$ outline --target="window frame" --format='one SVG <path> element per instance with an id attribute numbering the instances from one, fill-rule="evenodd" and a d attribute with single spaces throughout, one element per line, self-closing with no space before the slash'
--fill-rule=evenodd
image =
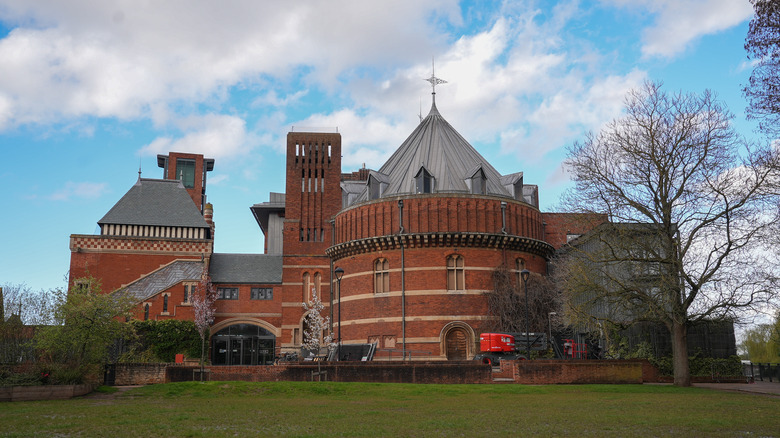
<path id="1" fill-rule="evenodd" d="M 175 163 L 176 169 L 175 179 L 181 180 L 182 184 L 186 188 L 195 188 L 195 178 L 197 164 L 196 161 L 197 160 L 185 158 L 177 158 Z M 189 172 L 191 165 L 191 177 Z"/>
<path id="2" fill-rule="evenodd" d="M 239 300 L 239 287 L 217 287 L 217 293 L 218 295 L 217 300 Z M 226 292 L 231 291 L 230 297 L 227 297 Z"/>
<path id="3" fill-rule="evenodd" d="M 447 291 L 456 291 L 461 292 L 466 290 L 465 283 L 465 262 L 463 256 L 458 254 L 453 254 L 448 256 L 446 265 L 447 271 Z"/>
<path id="4" fill-rule="evenodd" d="M 373 262 L 374 272 L 374 294 L 387 293 L 390 291 L 389 273 L 389 262 L 386 258 L 378 258 Z"/>
<path id="5" fill-rule="evenodd" d="M 266 301 L 273 300 L 273 288 L 267 287 L 252 287 L 250 290 L 250 300 L 259 301 Z"/>
<path id="6" fill-rule="evenodd" d="M 517 283 L 518 285 L 522 285 L 522 278 L 521 274 L 523 270 L 527 269 L 525 259 L 519 256 L 516 260 L 516 267 Z"/>

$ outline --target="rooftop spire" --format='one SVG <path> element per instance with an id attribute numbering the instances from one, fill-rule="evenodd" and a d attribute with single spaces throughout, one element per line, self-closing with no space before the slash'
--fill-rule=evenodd
<path id="1" fill-rule="evenodd" d="M 432 59 L 432 74 L 430 78 L 424 79 L 430 83 L 432 87 L 433 103 L 435 106 L 435 86 L 439 84 L 443 84 L 448 82 L 444 80 L 436 77 L 435 74 L 435 62 L 433 58 Z"/>

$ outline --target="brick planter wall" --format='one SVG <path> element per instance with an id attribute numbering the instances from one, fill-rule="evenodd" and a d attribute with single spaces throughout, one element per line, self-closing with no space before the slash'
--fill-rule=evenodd
<path id="1" fill-rule="evenodd" d="M 552 360 L 512 361 L 501 361 L 500 371 L 493 373 L 490 366 L 475 361 L 383 362 L 313 362 L 285 363 L 269 366 L 209 366 L 204 380 L 221 381 L 310 381 L 314 380 L 350 382 L 470 384 L 503 383 L 530 384 L 583 384 L 590 383 L 613 384 L 638 384 L 659 381 L 657 370 L 645 360 Z M 117 385 L 145 384 L 199 380 L 199 367 L 168 364 L 118 364 L 117 369 Z"/>
<path id="2" fill-rule="evenodd" d="M 314 380 L 352 382 L 411 383 L 491 383 L 492 379 L 490 367 L 473 361 L 450 361 L 446 362 L 416 362 L 412 363 L 396 362 L 388 362 L 294 363 L 271 366 L 213 366 L 208 368 L 208 379 L 214 381 L 229 381 L 233 380 L 250 381 L 310 381 Z M 193 381 L 193 371 L 197 371 L 197 367 L 168 367 L 167 381 Z"/>
<path id="3" fill-rule="evenodd" d="M 68 399 L 90 393 L 95 387 L 89 384 L 83 384 L 81 385 L 51 385 L 29 386 L 10 386 L 0 387 L 0 402 L 7 401 L 22 401 L 51 400 Z"/>

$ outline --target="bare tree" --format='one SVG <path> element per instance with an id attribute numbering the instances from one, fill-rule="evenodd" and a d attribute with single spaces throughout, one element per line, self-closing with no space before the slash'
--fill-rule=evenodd
<path id="1" fill-rule="evenodd" d="M 738 311 L 764 304 L 773 296 L 775 283 L 774 262 L 761 250 L 778 204 L 774 184 L 777 180 L 777 152 L 768 147 L 748 144 L 731 128 L 729 111 L 707 90 L 701 95 L 679 93 L 670 95 L 662 91 L 660 84 L 648 83 L 642 89 L 631 91 L 626 99 L 625 115 L 609 124 L 597 135 L 589 134 L 584 141 L 571 146 L 566 164 L 576 185 L 562 200 L 568 211 L 606 213 L 614 226 L 599 227 L 593 234 L 596 243 L 572 247 L 566 261 L 557 265 L 558 277 L 574 311 L 579 309 L 597 319 L 620 322 L 632 319 L 664 323 L 672 334 L 675 385 L 690 386 L 686 330 L 691 322 L 709 319 L 736 318 Z"/>
<path id="2" fill-rule="evenodd" d="M 526 314 L 524 286 L 518 275 L 501 266 L 492 273 L 494 289 L 488 292 L 488 313 L 495 318 L 487 329 L 496 332 L 526 332 Z M 528 280 L 528 328 L 530 332 L 546 332 L 551 324 L 558 326 L 562 308 L 560 295 L 551 282 L 545 277 L 539 274 L 531 273 Z"/>
<path id="3" fill-rule="evenodd" d="M 748 57 L 756 61 L 748 85 L 742 90 L 749 103 L 746 113 L 749 119 L 758 120 L 761 131 L 773 136 L 780 134 L 780 2 L 773 0 L 751 0 L 755 11 L 755 15 L 750 24 L 746 39 L 745 48 L 748 53 Z"/>
<path id="4" fill-rule="evenodd" d="M 7 319 L 13 315 L 17 315 L 25 325 L 42 325 L 55 323 L 50 319 L 51 311 L 55 304 L 56 298 L 56 294 L 52 291 L 40 290 L 36 291 L 24 284 L 11 284 L 7 283 L 0 286 L 1 291 L 0 296 L 0 317 Z"/>
<path id="5" fill-rule="evenodd" d="M 205 264 L 196 292 L 193 297 L 194 322 L 201 338 L 202 343 L 200 363 L 201 371 L 200 375 L 201 381 L 203 380 L 205 357 L 205 342 L 208 336 L 211 325 L 213 323 L 216 310 L 214 305 L 218 296 L 216 288 L 212 284 L 211 279 L 208 273 L 208 269 Z"/>
<path id="6" fill-rule="evenodd" d="M 35 354 L 32 341 L 32 337 L 36 326 L 49 325 L 56 323 L 52 317 L 57 297 L 57 291 L 33 290 L 24 284 L 11 284 L 7 283 L 0 286 L 0 363 L 8 363 L 33 359 Z"/>

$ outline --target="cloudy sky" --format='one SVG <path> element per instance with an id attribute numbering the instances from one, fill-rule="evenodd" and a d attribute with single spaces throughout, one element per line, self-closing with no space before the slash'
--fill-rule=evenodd
<path id="1" fill-rule="evenodd" d="M 256 1 L 164 1 L 0 0 L 0 144 L 4 161 L 0 171 L 4 249 L 0 266 L 0 283 L 24 283 L 36 289 L 62 287 L 69 263 L 68 235 L 96 233 L 96 223 L 137 180 L 139 166 L 145 178 L 161 178 L 155 155 L 172 151 L 199 152 L 217 160 L 209 177 L 208 198 L 214 204 L 218 252 L 263 252 L 262 235 L 248 208 L 269 199 L 269 192 L 283 192 L 285 136 L 292 126 L 337 127 L 342 136 L 345 173 L 363 166 L 377 169 L 430 109 L 430 77 L 434 58 L 436 76 L 448 82 L 437 87 L 437 106 L 443 116 L 503 174 L 524 171 L 526 183 L 539 184 L 542 210 L 553 211 L 568 180 L 561 166 L 566 147 L 620 114 L 624 93 L 646 80 L 663 81 L 665 89 L 698 92 L 711 88 L 728 104 L 743 135 L 755 137 L 754 126 L 744 120 L 745 102 L 740 92 L 751 71 L 742 45 L 752 11 L 749 0 L 462 1 L 438 0 L 260 2 Z"/>

